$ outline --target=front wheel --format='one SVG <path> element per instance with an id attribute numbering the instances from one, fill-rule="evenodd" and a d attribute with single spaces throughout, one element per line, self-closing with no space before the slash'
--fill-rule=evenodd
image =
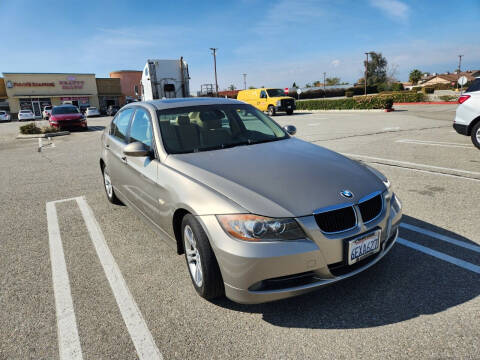
<path id="1" fill-rule="evenodd" d="M 104 187 L 107 197 L 110 203 L 118 205 L 122 204 L 122 203 L 117 197 L 114 190 L 109 173 L 107 168 L 106 167 L 103 169 L 103 173 Z"/>
<path id="2" fill-rule="evenodd" d="M 211 247 L 207 236 L 198 222 L 193 215 L 187 214 L 182 221 L 182 234 L 186 261 L 194 288 L 200 296 L 208 300 L 220 297 L 224 295 L 224 286 L 218 263 Z"/>
<path id="3" fill-rule="evenodd" d="M 268 115 L 271 116 L 275 116 L 275 109 L 273 105 L 269 105 L 268 108 Z"/>
<path id="4" fill-rule="evenodd" d="M 480 149 L 480 122 L 478 122 L 473 128 L 471 134 L 471 138 L 474 145 L 479 149 Z"/>

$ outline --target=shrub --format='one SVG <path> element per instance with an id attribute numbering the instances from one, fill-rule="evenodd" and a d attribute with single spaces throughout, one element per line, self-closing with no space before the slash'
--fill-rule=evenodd
<path id="1" fill-rule="evenodd" d="M 433 94 L 435 89 L 432 87 L 423 87 L 422 90 L 423 93 L 426 94 Z"/>
<path id="2" fill-rule="evenodd" d="M 409 102 L 420 102 L 424 101 L 425 97 L 423 93 L 402 91 L 404 92 L 398 92 L 389 94 L 388 97 L 392 98 L 394 103 Z M 382 95 L 385 96 L 387 95 Z"/>
<path id="3" fill-rule="evenodd" d="M 354 91 L 352 90 L 346 90 L 345 92 L 345 96 L 348 97 L 353 97 L 354 95 Z"/>
<path id="4" fill-rule="evenodd" d="M 39 134 L 41 133 L 41 129 L 38 127 L 37 127 L 35 123 L 29 123 L 20 127 L 20 132 L 23 134 Z"/>
<path id="5" fill-rule="evenodd" d="M 389 97 L 372 95 L 373 96 L 361 96 L 353 98 L 349 98 L 329 100 L 310 100 L 297 102 L 297 110 L 337 110 L 360 109 L 382 109 L 391 108 L 393 103 L 393 99 Z"/>
<path id="6" fill-rule="evenodd" d="M 41 128 L 41 132 L 44 134 L 49 133 L 54 133 L 60 131 L 59 129 L 51 126 L 45 126 Z"/>
<path id="7" fill-rule="evenodd" d="M 393 83 L 391 87 L 392 91 L 403 91 L 404 89 L 404 87 L 402 83 Z"/>
<path id="8" fill-rule="evenodd" d="M 414 86 L 413 88 L 412 86 L 412 91 L 421 91 L 422 89 L 422 87 L 420 86 Z"/>
<path id="9" fill-rule="evenodd" d="M 452 95 L 443 95 L 438 97 L 443 101 L 445 101 L 454 102 L 458 100 L 458 96 Z"/>

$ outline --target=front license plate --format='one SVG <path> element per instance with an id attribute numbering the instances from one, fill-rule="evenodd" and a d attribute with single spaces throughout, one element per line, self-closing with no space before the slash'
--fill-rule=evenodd
<path id="1" fill-rule="evenodd" d="M 351 265 L 373 254 L 378 252 L 380 249 L 380 238 L 381 230 L 376 231 L 359 237 L 348 242 L 348 265 Z"/>

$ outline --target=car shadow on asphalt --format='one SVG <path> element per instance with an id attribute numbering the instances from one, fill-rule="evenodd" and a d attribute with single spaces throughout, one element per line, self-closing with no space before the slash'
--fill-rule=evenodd
<path id="1" fill-rule="evenodd" d="M 216 305 L 235 311 L 250 313 L 261 313 L 264 321 L 276 326 L 300 328 L 327 329 L 346 329 L 365 328 L 392 324 L 415 318 L 421 315 L 436 314 L 474 299 L 480 294 L 480 278 L 478 274 L 420 252 L 400 244 L 396 243 L 390 252 L 376 265 L 356 276 L 301 296 L 269 303 L 250 305 L 237 304 L 225 298 L 215 301 Z M 470 244 L 476 244 L 471 241 L 456 234 L 409 216 L 404 216 L 404 222 L 446 235 Z M 456 247 L 435 249 L 466 261 L 470 255 L 467 249 Z M 402 231 L 400 236 L 410 241 L 429 246 L 422 241 L 432 241 L 427 239 L 417 240 L 416 236 Z M 475 265 L 479 265 L 477 252 Z"/>
<path id="2" fill-rule="evenodd" d="M 95 126 L 89 126 L 88 128 L 88 132 L 101 131 L 103 131 L 105 128 L 105 126 L 97 125 Z"/>

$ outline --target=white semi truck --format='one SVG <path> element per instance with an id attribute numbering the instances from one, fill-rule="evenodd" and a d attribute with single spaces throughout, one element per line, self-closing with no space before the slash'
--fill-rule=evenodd
<path id="1" fill-rule="evenodd" d="M 175 98 L 190 97 L 189 83 L 189 75 L 188 66 L 182 57 L 178 60 L 164 60 L 156 59 L 148 60 L 144 68 L 141 81 L 142 91 L 142 101 L 166 98 Z"/>

